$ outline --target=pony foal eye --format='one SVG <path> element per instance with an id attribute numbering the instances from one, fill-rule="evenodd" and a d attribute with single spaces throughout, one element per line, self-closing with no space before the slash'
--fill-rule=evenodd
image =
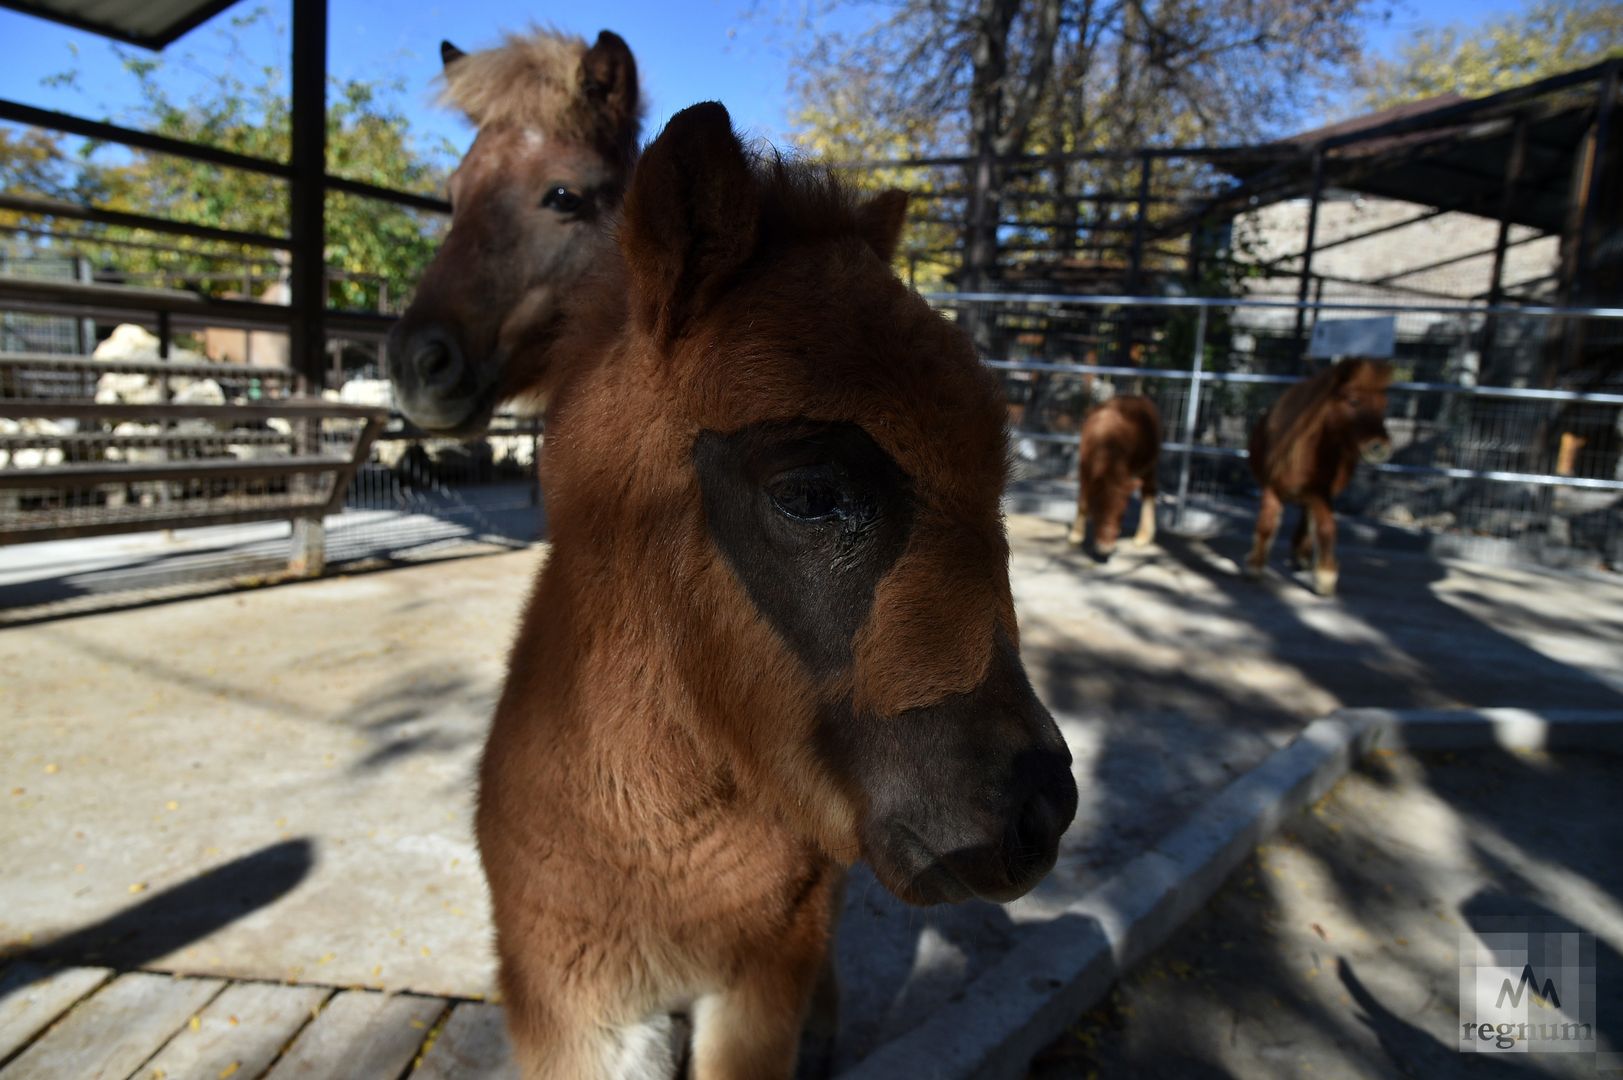
<path id="1" fill-rule="evenodd" d="M 849 500 L 833 471 L 821 466 L 792 471 L 774 481 L 768 492 L 774 507 L 784 515 L 800 521 L 817 522 L 844 516 Z"/>
<path id="2" fill-rule="evenodd" d="M 548 191 L 541 200 L 541 207 L 563 214 L 572 214 L 576 212 L 582 207 L 584 200 L 581 195 L 563 186 L 558 186 Z"/>

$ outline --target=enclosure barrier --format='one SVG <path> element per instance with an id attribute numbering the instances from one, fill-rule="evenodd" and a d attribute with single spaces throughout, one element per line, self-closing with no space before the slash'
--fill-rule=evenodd
<path id="1" fill-rule="evenodd" d="M 0 301 L 12 308 L 83 316 L 87 309 L 113 319 L 156 326 L 158 357 L 134 360 L 28 354 L 0 354 L 0 545 L 135 532 L 283 520 L 293 522 L 292 572 L 317 575 L 325 566 L 324 517 L 342 511 L 349 484 L 387 420 L 388 410 L 289 394 L 303 380 L 288 367 L 169 360 L 170 337 L 178 326 L 285 327 L 288 310 L 255 302 L 211 301 L 186 292 L 0 278 Z"/>
<path id="2" fill-rule="evenodd" d="M 1391 319 L 1392 361 L 1399 379 L 1391 385 L 1388 423 L 1396 449 L 1393 459 L 1357 481 L 1350 504 L 1388 522 L 1487 538 L 1539 541 L 1616 563 L 1623 560 L 1623 380 L 1603 365 L 1542 387 L 1526 383 L 1551 379 L 1551 359 L 1581 330 L 1587 349 L 1613 354 L 1623 349 L 1623 308 L 1496 307 L 1365 302 L 1299 303 L 1289 300 L 989 293 L 935 293 L 927 299 L 955 315 L 974 311 L 988 365 L 1002 373 L 1014 420 L 1012 439 L 1026 445 L 1029 473 L 1056 478 L 1072 468 L 1082 414 L 1114 389 L 1147 394 L 1157 401 L 1169 431 L 1163 448 L 1175 462 L 1174 510 L 1177 526 L 1185 526 L 1193 497 L 1249 496 L 1256 488 L 1243 465 L 1249 433 L 1282 388 L 1300 380 L 1303 368 L 1291 321 L 1300 310 L 1315 328 L 1342 315 Z M 1096 357 L 1133 355 L 1137 364 L 1093 362 Z"/>

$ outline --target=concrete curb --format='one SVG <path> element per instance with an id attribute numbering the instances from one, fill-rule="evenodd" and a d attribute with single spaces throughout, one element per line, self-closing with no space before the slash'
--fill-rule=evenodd
<path id="1" fill-rule="evenodd" d="M 1623 712 L 1580 711 L 1347 709 L 1313 722 L 1292 741 L 1226 787 L 1178 827 L 1060 915 L 1027 931 L 1005 957 L 917 1028 L 879 1048 L 841 1076 L 841 1080 L 885 1080 L 902 1076 L 931 1080 L 1024 1077 L 1032 1057 L 1107 991 L 1117 978 L 1161 945 L 1202 906 L 1245 857 L 1283 822 L 1327 793 L 1361 757 L 1376 749 L 1477 750 L 1599 750 L 1623 752 Z"/>

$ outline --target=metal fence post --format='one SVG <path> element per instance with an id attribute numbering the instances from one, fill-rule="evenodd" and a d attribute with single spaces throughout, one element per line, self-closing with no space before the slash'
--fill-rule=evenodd
<path id="1" fill-rule="evenodd" d="M 1184 528 L 1193 449 L 1198 414 L 1208 313 L 1208 307 L 1203 305 L 1198 308 L 1197 328 L 1184 424 L 1183 447 L 1181 454 L 1177 501 L 1174 519 L 1174 530 L 1181 532 Z"/>

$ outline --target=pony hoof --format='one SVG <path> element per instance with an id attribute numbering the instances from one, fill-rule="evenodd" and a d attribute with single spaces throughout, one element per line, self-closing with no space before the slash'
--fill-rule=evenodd
<path id="1" fill-rule="evenodd" d="M 1073 529 L 1067 535 L 1066 539 L 1068 544 L 1075 546 L 1081 546 L 1084 541 L 1084 534 Z"/>
<path id="2" fill-rule="evenodd" d="M 1313 577 L 1313 584 L 1314 592 L 1320 596 L 1327 597 L 1334 596 L 1337 590 L 1338 578 L 1338 572 L 1315 571 Z"/>
<path id="3" fill-rule="evenodd" d="M 1264 572 L 1264 566 L 1249 562 L 1245 562 L 1241 567 L 1242 576 L 1250 580 L 1260 580 Z"/>

